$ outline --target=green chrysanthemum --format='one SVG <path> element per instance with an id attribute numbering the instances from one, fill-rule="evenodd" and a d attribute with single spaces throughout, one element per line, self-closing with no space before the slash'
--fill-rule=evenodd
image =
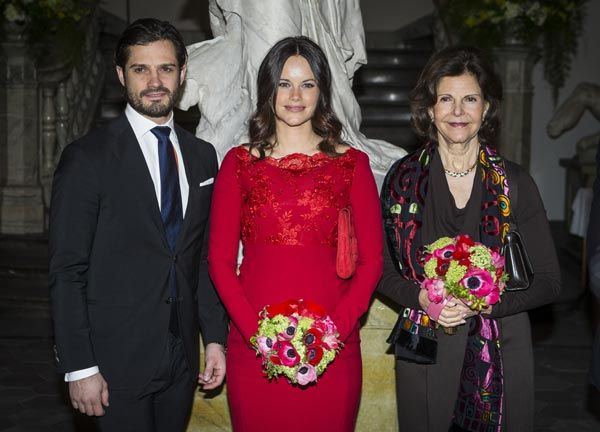
<path id="1" fill-rule="evenodd" d="M 264 319 L 260 321 L 258 332 L 259 334 L 264 336 L 273 337 L 282 332 L 288 327 L 290 322 L 288 318 L 282 315 L 277 315 L 269 319 Z"/>
<path id="2" fill-rule="evenodd" d="M 315 367 L 317 374 L 318 375 L 322 374 L 325 370 L 329 363 L 331 363 L 334 359 L 336 355 L 336 351 L 334 350 L 324 350 L 323 356 L 321 360 Z"/>
<path id="3" fill-rule="evenodd" d="M 488 248 L 482 245 L 477 245 L 470 248 L 469 251 L 471 254 L 469 259 L 473 266 L 484 269 L 489 269 L 492 264 L 492 260 L 490 252 Z"/>
<path id="4" fill-rule="evenodd" d="M 451 260 L 447 272 L 445 276 L 447 285 L 456 284 L 466 275 L 467 267 L 459 264 L 457 261 Z"/>
<path id="5" fill-rule="evenodd" d="M 427 277 L 429 278 L 433 278 L 437 277 L 436 268 L 438 264 L 437 259 L 438 258 L 431 258 L 425 263 L 424 267 L 424 271 Z"/>
<path id="6" fill-rule="evenodd" d="M 443 248 L 449 245 L 454 243 L 454 239 L 449 237 L 442 237 L 430 244 L 425 247 L 425 250 L 430 253 L 438 249 Z"/>

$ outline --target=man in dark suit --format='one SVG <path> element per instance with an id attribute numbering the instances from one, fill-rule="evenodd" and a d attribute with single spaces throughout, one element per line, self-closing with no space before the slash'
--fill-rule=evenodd
<path id="1" fill-rule="evenodd" d="M 225 367 L 226 314 L 208 276 L 207 261 L 208 220 L 213 182 L 217 172 L 216 152 L 210 144 L 196 138 L 173 123 L 173 104 L 186 72 L 187 51 L 180 35 L 170 23 L 152 19 L 140 19 L 125 30 L 116 48 L 115 61 L 117 74 L 126 91 L 128 106 L 120 117 L 67 146 L 55 173 L 50 211 L 50 285 L 56 345 L 55 350 L 57 364 L 69 383 L 70 398 L 74 408 L 96 418 L 99 429 L 110 431 L 183 431 L 188 421 L 197 379 L 205 389 L 213 389 L 223 382 Z M 199 326 L 206 344 L 204 373 L 198 376 Z"/>

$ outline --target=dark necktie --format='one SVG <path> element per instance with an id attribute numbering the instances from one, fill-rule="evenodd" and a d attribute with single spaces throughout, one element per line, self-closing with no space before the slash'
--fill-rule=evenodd
<path id="1" fill-rule="evenodd" d="M 167 126 L 157 126 L 150 131 L 158 138 L 158 150 L 161 184 L 161 215 L 166 234 L 167 240 L 170 246 L 172 252 L 174 252 L 177 238 L 181 227 L 183 218 L 181 196 L 177 163 L 173 146 L 169 139 L 171 129 Z"/>
<path id="2" fill-rule="evenodd" d="M 150 131 L 158 138 L 158 151 L 161 182 L 161 215 L 167 239 L 172 253 L 174 253 L 177 239 L 182 223 L 183 217 L 181 195 L 176 157 L 174 149 L 169 137 L 171 131 L 170 127 L 164 126 L 157 126 Z M 172 304 L 169 326 L 171 333 L 176 336 L 179 336 L 179 328 L 177 306 L 178 299 L 175 263 L 176 257 L 175 254 L 169 277 L 169 281 L 171 296 L 166 302 Z"/>

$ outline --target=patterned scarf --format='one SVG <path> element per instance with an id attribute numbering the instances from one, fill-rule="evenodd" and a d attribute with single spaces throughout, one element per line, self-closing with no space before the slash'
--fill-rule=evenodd
<path id="1" fill-rule="evenodd" d="M 381 197 L 385 229 L 391 254 L 398 266 L 399 272 L 407 279 L 420 283 L 424 277 L 421 235 L 420 231 L 423 221 L 422 214 L 429 183 L 429 165 L 437 146 L 430 143 L 419 150 L 407 156 L 393 165 L 385 179 Z M 502 428 L 503 400 L 503 372 L 499 329 L 496 320 L 478 315 L 469 320 L 469 331 L 459 390 L 455 407 L 453 423 L 464 430 L 472 432 L 500 432 Z M 482 200 L 480 230 L 480 241 L 487 246 L 500 249 L 509 227 L 510 206 L 504 162 L 491 146 L 481 146 L 479 153 L 479 163 L 482 167 L 484 188 Z M 401 311 L 399 319 L 405 329 L 411 329 L 413 344 L 418 345 L 419 335 L 434 336 L 433 325 L 423 311 L 405 308 Z"/>

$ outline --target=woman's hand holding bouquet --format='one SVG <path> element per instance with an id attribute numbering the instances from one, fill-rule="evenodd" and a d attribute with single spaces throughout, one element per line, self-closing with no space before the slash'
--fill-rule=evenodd
<path id="1" fill-rule="evenodd" d="M 421 284 L 421 288 L 426 292 L 429 303 L 425 310 L 431 319 L 442 324 L 453 326 L 464 323 L 464 318 L 482 311 L 499 302 L 505 287 L 508 276 L 504 271 L 504 257 L 497 251 L 473 240 L 467 235 L 460 235 L 454 238 L 443 237 L 425 247 L 425 260 L 424 264 L 425 278 Z M 451 308 L 456 308 L 455 313 L 441 314 Z"/>

